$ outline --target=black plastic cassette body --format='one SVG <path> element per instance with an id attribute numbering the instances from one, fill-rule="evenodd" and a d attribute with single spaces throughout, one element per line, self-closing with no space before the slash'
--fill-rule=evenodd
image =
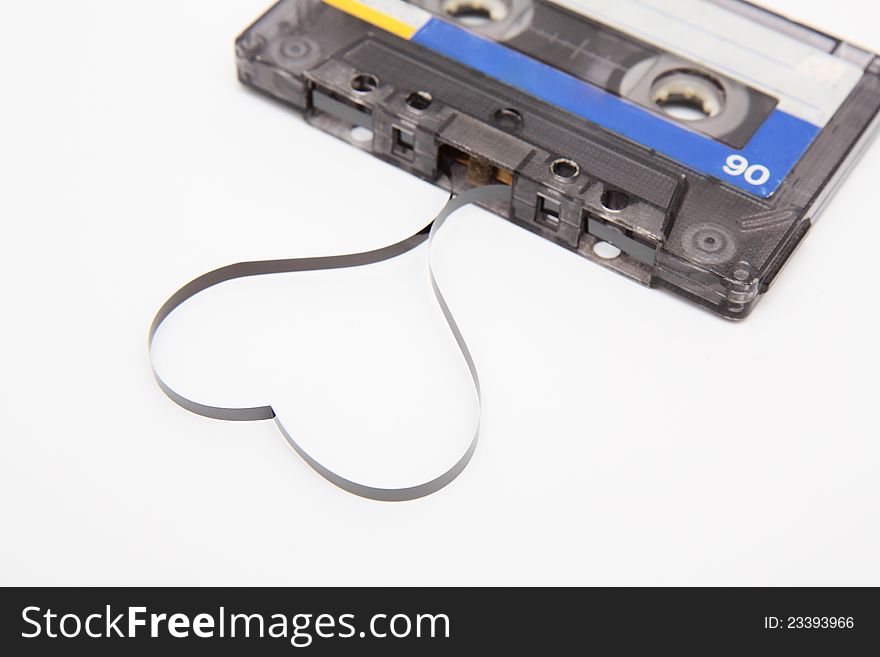
<path id="1" fill-rule="evenodd" d="M 242 35 L 236 44 L 241 81 L 300 110 L 314 125 L 412 173 L 458 191 L 494 181 L 512 185 L 513 203 L 489 207 L 513 222 L 646 285 L 666 287 L 728 318 L 744 318 L 765 292 L 880 125 L 880 60 L 875 55 L 739 0 L 677 0 L 664 5 L 664 14 L 647 22 L 645 12 L 658 11 L 659 0 L 602 1 L 458 0 L 282 0 Z M 742 51 L 728 38 L 722 42 L 720 34 L 749 41 Z M 612 244 L 616 258 L 602 257 L 601 243 Z M 675 16 L 682 8 L 700 15 Z"/>

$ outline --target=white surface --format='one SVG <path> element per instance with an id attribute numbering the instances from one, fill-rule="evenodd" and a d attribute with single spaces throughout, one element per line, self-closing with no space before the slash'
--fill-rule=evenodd
<path id="1" fill-rule="evenodd" d="M 169 403 L 150 378 L 145 341 L 152 314 L 176 287 L 210 268 L 245 259 L 329 254 L 376 247 L 405 235 L 443 204 L 444 194 L 305 125 L 283 109 L 241 89 L 234 77 L 232 37 L 262 10 L 263 2 L 2 2 L 4 93 L 0 127 L 3 235 L 0 245 L 2 458 L 0 462 L 0 584 L 880 584 L 877 376 L 876 246 L 873 235 L 880 146 L 872 148 L 755 314 L 745 324 L 726 323 L 665 293 L 644 289 L 478 210 L 455 216 L 437 250 L 439 277 L 481 369 L 485 393 L 483 438 L 472 464 L 456 483 L 426 500 L 397 505 L 368 502 L 338 491 L 307 469 L 270 424 L 228 424 L 195 417 Z M 383 482 L 435 464 L 473 419 L 474 405 L 464 370 L 428 294 L 420 252 L 367 273 L 318 274 L 226 286 L 175 315 L 162 341 L 161 364 L 182 388 L 238 399 L 269 371 L 269 390 L 253 388 L 254 401 L 283 405 L 293 431 L 343 467 Z M 879 11 L 867 3 L 775 1 L 777 8 L 880 50 Z M 404 448 L 403 468 L 383 467 L 369 447 L 375 438 L 382 449 Z M 236 352 L 229 367 L 210 360 L 220 346 Z"/>

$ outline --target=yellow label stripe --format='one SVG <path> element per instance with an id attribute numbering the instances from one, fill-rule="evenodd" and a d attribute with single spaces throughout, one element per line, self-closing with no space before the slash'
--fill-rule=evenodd
<path id="1" fill-rule="evenodd" d="M 418 31 L 417 27 L 405 23 L 376 9 L 355 0 L 324 0 L 325 3 L 360 19 L 397 36 L 409 40 Z"/>

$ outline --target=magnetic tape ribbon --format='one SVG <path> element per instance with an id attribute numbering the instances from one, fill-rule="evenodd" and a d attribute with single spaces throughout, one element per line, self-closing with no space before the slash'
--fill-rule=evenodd
<path id="1" fill-rule="evenodd" d="M 438 491 L 453 481 L 467 466 L 475 451 L 479 438 L 480 418 L 479 414 L 473 437 L 467 449 L 455 465 L 435 479 L 411 487 L 401 488 L 382 488 L 369 486 L 346 479 L 318 462 L 296 441 L 279 420 L 271 406 L 232 408 L 209 406 L 191 400 L 174 391 L 159 375 L 152 358 L 153 341 L 160 326 L 173 311 L 190 298 L 207 289 L 224 282 L 247 277 L 284 273 L 352 268 L 388 260 L 407 252 L 428 241 L 428 270 L 433 292 L 470 372 L 479 406 L 482 402 L 479 377 L 471 354 L 436 280 L 431 262 L 431 248 L 436 235 L 451 214 L 468 204 L 492 202 L 511 202 L 511 187 L 504 185 L 488 185 L 470 190 L 452 197 L 438 215 L 418 233 L 393 245 L 367 252 L 336 256 L 246 262 L 229 265 L 202 275 L 184 286 L 168 299 L 155 316 L 149 332 L 149 348 L 153 374 L 160 388 L 174 402 L 190 412 L 213 419 L 239 421 L 273 420 L 289 444 L 311 468 L 324 478 L 345 491 L 365 498 L 382 501 L 406 501 L 418 499 Z"/>

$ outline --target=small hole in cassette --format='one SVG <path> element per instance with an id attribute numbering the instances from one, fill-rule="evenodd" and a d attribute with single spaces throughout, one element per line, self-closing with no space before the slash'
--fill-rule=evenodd
<path id="1" fill-rule="evenodd" d="M 371 74 L 359 73 L 353 77 L 350 84 L 353 90 L 359 93 L 368 93 L 373 91 L 379 87 L 379 81 L 377 77 Z"/>
<path id="2" fill-rule="evenodd" d="M 561 180 L 566 181 L 576 178 L 580 172 L 579 165 L 571 159 L 561 158 L 556 160 L 551 164 L 550 169 L 554 176 Z"/>
<path id="3" fill-rule="evenodd" d="M 607 189 L 602 195 L 600 202 L 605 209 L 611 212 L 620 212 L 629 206 L 630 202 L 630 198 L 626 193 L 619 190 L 611 189 Z"/>
<path id="4" fill-rule="evenodd" d="M 445 0 L 442 6 L 443 12 L 468 26 L 477 27 L 504 20 L 508 14 L 508 5 L 502 0 Z"/>
<path id="5" fill-rule="evenodd" d="M 422 91 L 417 91 L 409 94 L 406 100 L 407 105 L 414 110 L 419 111 L 423 111 L 429 108 L 433 102 L 433 97 L 428 92 Z"/>

